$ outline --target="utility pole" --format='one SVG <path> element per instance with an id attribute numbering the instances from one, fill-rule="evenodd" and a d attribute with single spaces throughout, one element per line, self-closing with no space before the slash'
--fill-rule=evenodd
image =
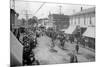
<path id="1" fill-rule="evenodd" d="M 28 22 L 28 16 L 29 18 L 28 14 L 28 10 L 25 10 L 26 19 Z"/>
<path id="2" fill-rule="evenodd" d="M 61 11 L 62 7 L 60 4 L 59 8 L 60 14 L 61 16 Z"/>
<path id="3" fill-rule="evenodd" d="M 28 10 L 24 10 L 25 12 L 25 14 L 24 14 L 26 18 L 26 22 L 25 25 L 29 24 L 28 23 L 28 18 L 29 18 L 28 14 Z"/>
<path id="4" fill-rule="evenodd" d="M 28 25 L 28 21 L 29 17 L 28 14 L 28 10 L 24 11 L 27 13 L 25 13 L 26 17 L 26 25 Z"/>
<path id="5" fill-rule="evenodd" d="M 23 12 L 24 10 L 24 14 L 20 13 L 25 16 L 26 21 L 25 25 L 27 25 L 28 24 L 29 16 L 33 16 L 33 14 L 29 14 L 28 10 L 29 11 L 30 10 L 24 9 Z"/>

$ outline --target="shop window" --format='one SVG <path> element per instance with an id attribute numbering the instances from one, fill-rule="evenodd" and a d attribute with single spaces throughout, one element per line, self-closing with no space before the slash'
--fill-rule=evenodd
<path id="1" fill-rule="evenodd" d="M 84 25 L 86 25 L 86 17 L 84 17 Z"/>
<path id="2" fill-rule="evenodd" d="M 73 18 L 73 25 L 75 25 L 75 18 Z"/>
<path id="3" fill-rule="evenodd" d="M 91 16 L 89 21 L 90 23 L 90 25 L 92 25 Z"/>
<path id="4" fill-rule="evenodd" d="M 88 23 L 90 22 L 90 18 L 88 17 L 86 17 L 86 24 L 87 26 L 91 24 Z"/>
<path id="5" fill-rule="evenodd" d="M 84 18 L 82 16 L 80 19 L 80 25 L 83 25 L 84 23 Z"/>
<path id="6" fill-rule="evenodd" d="M 80 25 L 80 16 L 78 19 L 78 25 Z"/>
<path id="7" fill-rule="evenodd" d="M 76 18 L 76 25 L 78 25 L 78 18 Z"/>
<path id="8" fill-rule="evenodd" d="M 95 17 L 92 17 L 91 20 L 93 26 L 95 26 Z"/>

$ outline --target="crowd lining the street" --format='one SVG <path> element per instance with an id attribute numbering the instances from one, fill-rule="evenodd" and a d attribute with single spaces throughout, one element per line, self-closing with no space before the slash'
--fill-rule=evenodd
<path id="1" fill-rule="evenodd" d="M 65 37 L 67 36 L 66 35 L 60 32 L 55 31 L 51 28 L 52 29 L 46 29 L 43 27 L 35 27 L 31 28 L 19 27 L 21 28 L 14 29 L 13 32 L 16 37 L 22 44 L 24 46 L 23 51 L 23 65 L 37 65 L 41 64 L 37 61 L 39 60 L 36 60 L 34 56 L 34 52 L 31 50 L 37 47 L 37 42 L 38 44 L 37 39 L 38 38 L 41 36 L 45 35 L 51 38 L 52 39 L 52 43 L 51 47 L 53 48 L 55 46 L 54 41 L 57 39 L 59 39 L 60 43 L 60 48 L 64 50 L 64 46 L 66 41 L 70 41 L 71 43 L 75 42 L 72 40 L 74 39 L 70 37 L 69 39 Z M 75 53 L 75 51 L 73 51 L 72 55 L 70 57 L 70 63 L 73 63 L 78 62 L 77 57 Z M 78 53 L 79 47 L 78 42 L 75 48 L 76 52 L 77 53 Z"/>

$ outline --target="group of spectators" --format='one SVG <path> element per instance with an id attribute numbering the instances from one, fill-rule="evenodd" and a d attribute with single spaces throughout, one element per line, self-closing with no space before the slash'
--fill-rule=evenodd
<path id="1" fill-rule="evenodd" d="M 19 41 L 23 46 L 23 62 L 22 60 L 24 66 L 25 65 L 39 65 L 39 64 L 38 60 L 35 59 L 34 54 L 32 50 L 32 49 L 36 48 L 37 44 L 37 39 L 39 36 L 37 32 L 36 33 L 36 28 L 30 29 L 32 28 L 18 27 L 20 28 L 16 28 L 12 31 L 13 33 Z"/>
<path id="2" fill-rule="evenodd" d="M 66 38 L 66 35 L 62 33 L 56 32 L 58 31 L 51 30 L 47 30 L 44 28 L 30 28 L 20 27 L 15 29 L 14 30 L 13 32 L 17 39 L 22 43 L 23 47 L 23 65 L 39 65 L 39 64 L 38 60 L 35 59 L 34 54 L 32 50 L 32 49 L 36 48 L 37 44 L 37 38 L 44 34 L 51 38 L 52 39 L 52 43 L 54 47 L 55 46 L 54 42 L 57 38 L 58 40 L 59 38 L 60 44 L 61 47 L 59 48 L 64 49 L 65 42 L 68 41 L 68 38 Z M 72 54 L 70 61 L 71 63 L 75 62 L 79 62 L 77 61 L 77 57 L 73 52 L 73 56 Z M 77 53 L 78 53 L 79 48 L 78 44 L 75 49 L 76 49 Z M 74 42 L 71 40 L 74 40 L 70 38 L 70 40 L 69 38 L 70 42 Z"/>

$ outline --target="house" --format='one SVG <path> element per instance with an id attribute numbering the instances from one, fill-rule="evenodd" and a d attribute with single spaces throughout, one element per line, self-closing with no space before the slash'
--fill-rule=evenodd
<path id="1" fill-rule="evenodd" d="M 70 16 L 70 25 L 78 25 L 82 27 L 88 27 L 92 26 L 90 27 L 95 26 L 95 8 L 89 8 L 87 9 L 81 10 L 81 11 L 74 14 Z"/>
<path id="2" fill-rule="evenodd" d="M 48 18 L 41 18 L 43 19 L 39 19 L 39 24 L 40 24 L 45 27 L 46 27 L 46 29 L 50 27 L 53 27 L 53 23 L 50 23 Z"/>
<path id="3" fill-rule="evenodd" d="M 95 7 L 94 8 L 88 8 L 88 9 L 81 10 L 80 12 L 77 12 L 77 13 L 73 14 L 70 16 L 70 20 L 69 21 L 70 21 L 70 25 L 68 29 L 64 30 L 66 33 L 68 33 L 68 34 L 77 34 L 76 32 L 80 32 L 80 35 L 87 36 L 87 37 L 92 37 L 92 38 L 95 38 Z M 90 33 L 85 33 L 86 31 L 90 31 Z M 93 29 L 93 31 L 90 30 Z M 77 29 L 78 31 L 76 31 Z M 92 33 L 94 33 L 93 35 Z M 92 28 L 90 29 L 90 28 Z M 79 30 L 78 29 L 79 29 Z M 85 34 L 84 34 L 85 33 Z M 79 36 L 79 35 L 78 36 Z"/>
<path id="4" fill-rule="evenodd" d="M 68 32 L 68 30 L 70 30 L 69 32 L 73 32 L 71 33 L 74 34 L 78 37 L 82 39 L 81 37 L 83 37 L 85 41 L 84 44 L 84 45 L 89 47 L 90 48 L 96 49 L 95 48 L 95 25 L 96 21 L 95 14 L 95 7 L 91 8 L 90 8 L 82 10 L 81 11 L 74 14 L 70 16 L 70 25 L 68 29 L 66 31 L 67 34 Z M 71 31 L 71 29 L 72 28 L 74 27 L 76 29 L 72 29 L 73 31 Z"/>

